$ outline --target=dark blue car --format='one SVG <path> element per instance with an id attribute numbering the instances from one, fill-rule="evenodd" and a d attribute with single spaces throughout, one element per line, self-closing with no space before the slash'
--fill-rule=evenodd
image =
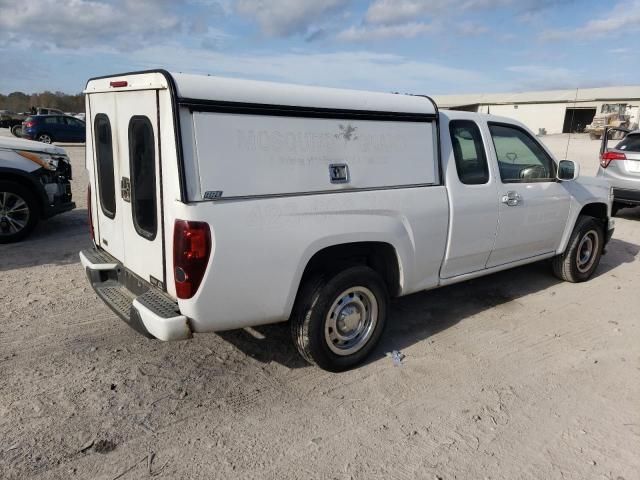
<path id="1" fill-rule="evenodd" d="M 60 142 L 68 143 L 81 142 L 85 142 L 85 122 L 73 117 L 64 115 L 35 115 L 27 118 L 22 124 L 22 138 L 40 141 L 45 143 Z"/>

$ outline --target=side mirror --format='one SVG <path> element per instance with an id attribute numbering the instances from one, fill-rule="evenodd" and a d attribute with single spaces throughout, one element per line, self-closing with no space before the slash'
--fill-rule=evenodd
<path id="1" fill-rule="evenodd" d="M 575 180 L 579 175 L 580 167 L 578 163 L 568 160 L 560 160 L 558 167 L 557 178 L 562 181 L 568 181 Z"/>

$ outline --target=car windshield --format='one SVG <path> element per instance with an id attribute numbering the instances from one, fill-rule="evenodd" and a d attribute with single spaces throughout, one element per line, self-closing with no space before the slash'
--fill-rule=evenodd
<path id="1" fill-rule="evenodd" d="M 636 152 L 640 152 L 640 133 L 635 134 L 631 134 L 626 136 L 622 141 L 617 144 L 615 148 L 618 150 Z"/>

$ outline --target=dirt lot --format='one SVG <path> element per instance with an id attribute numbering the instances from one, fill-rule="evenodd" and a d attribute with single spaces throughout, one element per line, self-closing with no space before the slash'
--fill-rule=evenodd
<path id="1" fill-rule="evenodd" d="M 88 244 L 82 147 L 70 146 L 75 172 L 74 193 L 78 209 L 41 224 L 29 241 L 0 249 L 0 478 L 121 479 L 159 478 L 352 479 L 640 479 L 640 265 L 640 210 L 623 210 L 606 256 L 592 281 L 577 285 L 558 282 L 545 262 L 394 301 L 386 337 L 368 365 L 337 376 L 303 365 L 290 343 L 286 326 L 197 336 L 189 342 L 161 343 L 138 336 L 114 316 L 88 287 L 76 252 Z M 569 157 L 581 161 L 583 174 L 595 174 L 598 144 L 583 137 L 573 137 Z M 553 150 L 564 156 L 566 135 L 544 138 Z M 384 353 L 396 349 L 407 355 L 399 368 Z"/>

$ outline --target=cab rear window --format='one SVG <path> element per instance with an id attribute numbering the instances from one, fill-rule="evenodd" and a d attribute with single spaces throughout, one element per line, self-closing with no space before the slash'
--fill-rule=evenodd
<path id="1" fill-rule="evenodd" d="M 624 138 L 621 142 L 617 144 L 615 148 L 618 150 L 636 152 L 640 152 L 640 134 L 631 134 Z"/>

